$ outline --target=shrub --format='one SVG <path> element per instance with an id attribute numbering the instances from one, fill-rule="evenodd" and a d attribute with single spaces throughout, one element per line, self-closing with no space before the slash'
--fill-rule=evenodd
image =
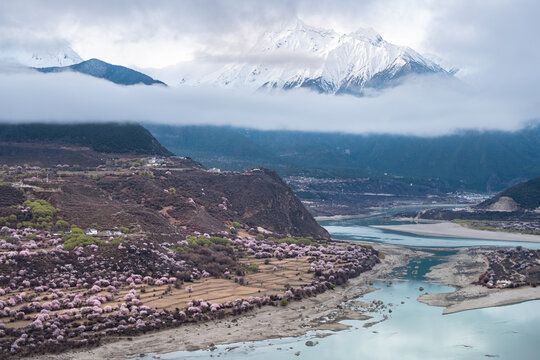
<path id="1" fill-rule="evenodd" d="M 249 263 L 250 264 L 245 265 L 245 271 L 249 273 L 255 273 L 259 272 L 259 267 L 257 263 L 253 262 Z"/>
<path id="2" fill-rule="evenodd" d="M 311 245 L 315 242 L 312 238 L 302 237 L 287 237 L 283 238 L 278 238 L 280 239 L 272 238 L 268 239 L 270 240 L 277 243 L 283 243 L 301 245 Z"/>
<path id="3" fill-rule="evenodd" d="M 95 237 L 84 234 L 84 231 L 78 227 L 72 226 L 71 233 L 65 236 L 64 243 L 64 249 L 68 250 L 72 250 L 79 246 L 85 246 L 94 244 L 98 245 L 102 242 Z"/>
<path id="4" fill-rule="evenodd" d="M 48 221 L 40 221 L 33 226 L 38 229 L 49 230 L 52 228 L 52 222 Z"/>
<path id="5" fill-rule="evenodd" d="M 240 223 L 235 221 L 235 222 L 232 223 L 232 227 L 236 228 L 234 229 L 238 229 L 242 226 L 241 225 Z"/>
<path id="6" fill-rule="evenodd" d="M 114 237 L 113 239 L 109 240 L 109 244 L 113 246 L 117 246 L 121 244 L 123 240 L 122 238 L 118 237 Z"/>
<path id="7" fill-rule="evenodd" d="M 30 227 L 34 227 L 34 224 L 32 222 L 28 221 L 23 221 L 17 225 L 21 224 L 21 227 L 25 227 L 26 228 Z"/>
<path id="8" fill-rule="evenodd" d="M 56 220 L 55 226 L 56 230 L 61 231 L 66 231 L 70 228 L 70 224 L 66 221 L 61 219 L 57 221 Z"/>
<path id="9" fill-rule="evenodd" d="M 51 221 L 52 217 L 56 214 L 58 210 L 51 204 L 45 200 L 38 199 L 36 200 L 28 200 L 24 202 L 24 205 L 30 208 L 33 217 L 35 221 Z"/>
<path id="10" fill-rule="evenodd" d="M 287 299 L 283 298 L 282 300 L 281 298 L 280 305 L 283 306 L 287 306 L 289 302 Z"/>
<path id="11" fill-rule="evenodd" d="M 17 217 L 14 215 L 9 215 L 11 216 L 0 217 L 0 226 L 8 225 L 13 224 L 15 224 L 17 221 Z"/>
<path id="12" fill-rule="evenodd" d="M 230 245 L 230 240 L 225 238 L 219 237 L 211 237 L 207 238 L 203 236 L 188 236 L 187 235 L 186 240 L 187 241 L 189 246 L 193 247 L 194 246 L 209 246 L 213 244 L 219 245 L 223 245 L 225 246 Z"/>
<path id="13" fill-rule="evenodd" d="M 173 247 L 172 248 L 178 255 L 182 259 L 192 266 L 194 266 L 201 270 L 205 270 L 211 275 L 215 277 L 222 277 L 227 271 L 235 271 L 240 266 L 236 260 L 234 250 L 231 246 L 225 246 L 217 244 L 212 244 L 208 246 L 189 246 L 189 245 Z M 188 276 L 185 280 L 189 280 Z M 179 279 L 180 277 L 176 274 Z"/>
<path id="14" fill-rule="evenodd" d="M 13 214 L 11 214 L 11 215 L 3 217 L 0 217 L 0 226 L 16 224 L 17 220 L 17 216 Z"/>

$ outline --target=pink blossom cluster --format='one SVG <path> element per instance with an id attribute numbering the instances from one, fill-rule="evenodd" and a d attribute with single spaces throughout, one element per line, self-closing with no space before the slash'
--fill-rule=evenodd
<path id="1" fill-rule="evenodd" d="M 0 234 L 2 237 L 0 240 L 0 251 L 15 251 L 19 253 L 23 252 L 22 255 L 29 254 L 30 250 L 47 249 L 63 243 L 63 240 L 59 237 L 47 231 L 30 228 L 14 229 L 4 226 L 0 230 Z"/>
<path id="2" fill-rule="evenodd" d="M 207 275 L 198 269 L 188 265 L 183 260 L 175 258 L 175 254 L 163 246 L 146 243 L 141 244 L 129 244 L 113 253 L 104 254 L 98 246 L 79 247 L 71 251 L 65 251 L 61 245 L 52 248 L 33 250 L 26 249 L 0 252 L 0 265 L 4 265 L 0 278 L 0 286 L 9 289 L 21 291 L 26 288 L 32 288 L 39 293 L 51 289 L 86 288 L 93 292 L 98 292 L 98 287 L 104 288 L 108 286 L 113 286 L 117 288 L 125 284 L 132 286 L 143 283 L 154 285 L 161 285 L 172 284 L 181 280 L 175 275 L 181 273 L 183 279 L 192 280 Z"/>
<path id="3" fill-rule="evenodd" d="M 514 288 L 527 285 L 534 286 L 540 285 L 540 277 L 537 269 L 540 268 L 540 250 L 535 250 L 519 247 L 484 251 L 483 255 L 487 258 L 488 264 L 488 269 L 478 278 L 478 284 L 491 288 Z M 476 250 L 469 250 L 474 252 Z"/>
<path id="4" fill-rule="evenodd" d="M 232 243 L 235 250 L 255 257 L 280 259 L 306 257 L 313 277 L 309 284 L 284 290 L 281 294 L 243 298 L 222 303 L 212 303 L 202 300 L 192 300 L 186 307 L 172 310 L 154 309 L 143 305 L 141 288 L 145 286 L 170 286 L 210 276 L 208 272 L 184 261 L 171 249 L 176 242 L 156 244 L 149 242 L 125 243 L 112 251 L 96 246 L 79 247 L 71 251 L 64 250 L 61 244 L 52 244 L 46 248 L 20 247 L 0 252 L 0 261 L 3 270 L 0 278 L 0 357 L 14 354 L 23 355 L 34 351 L 55 350 L 98 344 L 101 337 L 112 335 L 129 335 L 176 326 L 189 322 L 217 319 L 232 314 L 240 314 L 265 305 L 278 305 L 282 299 L 297 300 L 324 292 L 373 267 L 378 261 L 377 252 L 367 247 L 338 244 L 297 245 L 250 238 L 246 239 L 235 239 Z M 3 326 L 2 321 L 13 321 L 28 320 L 28 325 L 21 328 Z M 54 238 L 45 232 L 39 234 L 42 238 L 32 237 L 36 243 Z M 21 243 L 27 235 L 15 232 Z M 191 295 L 194 289 L 188 285 L 185 289 Z M 225 271 L 223 276 L 231 276 L 230 271 Z"/>

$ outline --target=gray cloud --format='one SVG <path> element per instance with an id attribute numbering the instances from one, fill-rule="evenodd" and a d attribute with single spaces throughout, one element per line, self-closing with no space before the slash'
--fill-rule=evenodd
<path id="1" fill-rule="evenodd" d="M 38 0 L 7 0 L 0 3 L 0 36 L 6 38 L 18 37 L 22 43 L 26 39 L 40 39 L 45 36 L 78 39 L 82 36 L 104 36 L 103 41 L 128 42 L 134 43 L 166 37 L 179 38 L 188 36 L 204 47 L 240 47 L 253 40 L 260 29 L 284 20 L 296 17 L 296 5 L 289 1 L 262 2 L 229 0 L 186 0 L 178 1 L 156 0 L 103 0 L 85 1 L 51 0 L 45 4 Z"/>
<path id="2" fill-rule="evenodd" d="M 388 90 L 376 96 L 363 98 L 344 96 L 329 96 L 301 91 L 266 94 L 245 94 L 213 89 L 195 88 L 173 88 L 138 86 L 126 87 L 74 73 L 49 74 L 31 73 L 0 74 L 0 121 L 111 121 L 122 120 L 182 124 L 203 124 L 228 125 L 266 129 L 280 129 L 361 133 L 401 133 L 431 136 L 450 132 L 460 129 L 492 129 L 515 130 L 523 126 L 528 120 L 532 120 L 538 109 L 531 109 L 526 105 L 530 98 L 513 97 L 512 102 L 502 101 L 493 94 L 479 94 L 457 82 L 448 83 L 445 79 L 426 77 L 411 79 L 405 85 Z"/>
<path id="3" fill-rule="evenodd" d="M 212 63 L 223 63 L 227 64 L 232 63 L 267 64 L 272 65 L 292 65 L 299 68 L 307 66 L 319 66 L 323 64 L 324 60 L 322 57 L 311 56 L 308 54 L 302 54 L 293 52 L 281 51 L 276 54 L 251 54 L 253 53 L 246 54 L 242 53 L 238 54 L 216 54 L 200 53 L 196 54 L 195 61 L 202 61 Z"/>

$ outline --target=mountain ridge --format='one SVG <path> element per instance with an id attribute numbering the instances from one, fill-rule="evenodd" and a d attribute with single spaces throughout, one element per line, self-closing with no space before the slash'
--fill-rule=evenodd
<path id="1" fill-rule="evenodd" d="M 232 170 L 261 166 L 273 168 L 282 176 L 342 177 L 346 178 L 372 176 L 397 176 L 439 179 L 456 189 L 491 192 L 500 190 L 535 176 L 540 172 L 540 126 L 532 126 L 516 132 L 483 131 L 471 131 L 430 138 L 400 135 L 361 135 L 330 133 L 311 133 L 295 131 L 267 131 L 229 127 L 148 125 L 147 128 L 171 151 L 196 158 L 205 165 Z"/>
<path id="2" fill-rule="evenodd" d="M 107 153 L 125 153 L 168 156 L 173 154 L 158 142 L 148 130 L 139 124 L 131 123 L 93 123 L 89 122 L 76 124 L 44 123 L 10 124 L 0 124 L 0 142 L 13 143 L 47 143 L 86 146 L 98 152 Z"/>
<path id="3" fill-rule="evenodd" d="M 508 211 L 518 211 L 519 209 L 534 210 L 540 208 L 540 176 L 518 184 L 506 189 L 495 196 L 481 203 L 476 207 L 479 209 L 497 210 Z M 506 209 L 502 209 L 505 204 Z"/>
<path id="4" fill-rule="evenodd" d="M 220 69 L 197 79 L 186 80 L 189 76 L 182 77 L 182 83 L 189 85 L 214 85 L 227 88 L 245 88 L 254 90 L 269 89 L 280 89 L 287 90 L 305 88 L 321 93 L 363 95 L 370 89 L 381 89 L 399 84 L 406 76 L 413 75 L 435 74 L 453 76 L 452 72 L 446 70 L 441 66 L 410 48 L 392 44 L 386 41 L 375 30 L 361 28 L 354 32 L 346 34 L 340 34 L 333 30 L 316 28 L 297 20 L 295 23 L 285 26 L 281 31 L 265 33 L 253 47 L 242 55 L 243 61 L 226 64 Z"/>
<path id="5" fill-rule="evenodd" d="M 138 84 L 151 85 L 167 85 L 163 82 L 155 79 L 145 74 L 127 67 L 119 65 L 114 65 L 98 59 L 94 58 L 75 64 L 67 66 L 56 67 L 34 68 L 38 71 L 45 73 L 56 73 L 70 71 L 78 72 L 87 75 L 107 80 L 120 85 L 134 85 Z"/>

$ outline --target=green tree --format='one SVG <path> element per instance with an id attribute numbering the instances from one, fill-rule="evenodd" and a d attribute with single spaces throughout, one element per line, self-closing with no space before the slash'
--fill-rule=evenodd
<path id="1" fill-rule="evenodd" d="M 64 231 L 64 232 L 70 229 L 70 224 L 66 221 L 62 219 L 58 219 L 60 220 L 56 221 L 55 226 L 56 230 L 60 231 Z"/>

